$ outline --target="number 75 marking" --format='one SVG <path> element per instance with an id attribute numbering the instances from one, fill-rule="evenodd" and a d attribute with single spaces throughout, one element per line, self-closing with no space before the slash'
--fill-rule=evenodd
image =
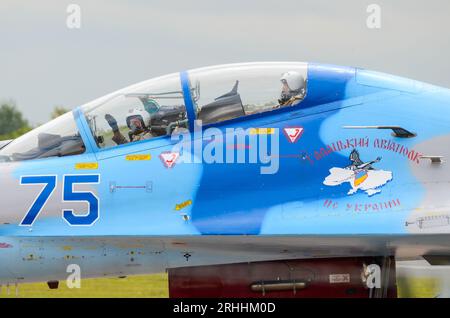
<path id="1" fill-rule="evenodd" d="M 64 175 L 63 180 L 63 195 L 62 202 L 87 202 L 89 207 L 87 212 L 76 215 L 73 210 L 63 210 L 63 219 L 71 226 L 91 226 L 99 219 L 99 199 L 92 191 L 84 192 L 74 192 L 74 185 L 79 184 L 100 184 L 100 175 Z M 32 226 L 35 221 L 43 209 L 56 188 L 57 184 L 57 175 L 49 175 L 45 176 L 21 176 L 20 185 L 45 185 L 31 206 L 29 210 L 19 225 L 22 226 Z"/>

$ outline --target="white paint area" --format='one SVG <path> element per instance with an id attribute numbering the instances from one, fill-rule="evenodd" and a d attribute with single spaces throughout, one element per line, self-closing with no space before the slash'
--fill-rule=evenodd
<path id="1" fill-rule="evenodd" d="M 325 178 L 323 184 L 329 186 L 337 186 L 342 184 L 346 182 L 350 183 L 351 187 L 352 187 L 348 193 L 350 195 L 355 193 L 359 190 L 364 191 L 370 196 L 371 196 L 382 191 L 378 188 L 380 188 L 392 179 L 392 172 L 388 171 L 380 170 L 367 170 L 367 177 L 364 181 L 357 185 L 355 185 L 355 171 L 350 169 L 340 168 L 335 168 L 329 169 L 330 175 Z"/>

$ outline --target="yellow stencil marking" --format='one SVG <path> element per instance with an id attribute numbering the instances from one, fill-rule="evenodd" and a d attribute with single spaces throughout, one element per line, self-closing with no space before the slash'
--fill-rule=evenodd
<path id="1" fill-rule="evenodd" d="M 76 163 L 75 165 L 75 169 L 78 170 L 97 170 L 98 168 L 98 163 L 93 162 L 91 163 Z"/>
<path id="2" fill-rule="evenodd" d="M 188 200 L 184 202 L 176 205 L 175 208 L 176 211 L 178 211 L 190 205 L 192 205 L 192 200 Z"/>
<path id="3" fill-rule="evenodd" d="M 250 135 L 270 135 L 274 134 L 275 130 L 275 128 L 251 128 L 250 131 Z"/>
<path id="4" fill-rule="evenodd" d="M 126 158 L 127 161 L 146 161 L 151 160 L 151 155 L 149 154 L 135 154 L 131 155 L 127 155 Z"/>

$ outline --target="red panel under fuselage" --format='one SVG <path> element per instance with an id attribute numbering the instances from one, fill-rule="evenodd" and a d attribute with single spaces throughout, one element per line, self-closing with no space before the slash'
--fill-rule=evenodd
<path id="1" fill-rule="evenodd" d="M 336 298 L 349 297 L 353 298 L 382 297 L 396 297 L 395 266 L 395 261 L 393 257 L 388 258 L 376 257 L 367 257 L 363 258 L 346 258 L 294 260 L 249 263 L 179 268 L 169 270 L 169 296 L 175 298 L 200 297 L 212 298 L 225 297 L 254 298 L 294 298 L 327 297 Z M 362 278 L 365 266 L 376 263 L 381 269 L 381 288 L 370 290 Z"/>

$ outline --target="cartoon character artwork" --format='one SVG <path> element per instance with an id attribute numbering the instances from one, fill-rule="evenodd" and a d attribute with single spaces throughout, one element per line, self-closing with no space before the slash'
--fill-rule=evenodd
<path id="1" fill-rule="evenodd" d="M 334 167 L 329 170 L 330 174 L 324 180 L 323 184 L 329 186 L 337 186 L 347 182 L 352 186 L 348 193 L 350 195 L 355 193 L 359 190 L 365 191 L 370 196 L 382 192 L 379 188 L 383 186 L 388 182 L 392 180 L 393 176 L 392 171 L 378 170 L 373 167 L 372 165 L 381 161 L 381 156 L 372 161 L 364 163 L 360 158 L 359 152 L 354 148 L 349 157 L 351 164 L 344 168 Z"/>

